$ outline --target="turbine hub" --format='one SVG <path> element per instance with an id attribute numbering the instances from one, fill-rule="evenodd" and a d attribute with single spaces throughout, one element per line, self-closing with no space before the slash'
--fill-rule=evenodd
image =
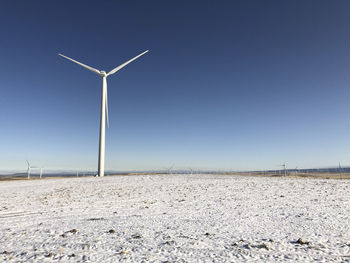
<path id="1" fill-rule="evenodd" d="M 107 73 L 106 72 L 102 70 L 101 72 L 100 70 L 100 73 L 102 77 L 106 77 L 107 75 Z"/>

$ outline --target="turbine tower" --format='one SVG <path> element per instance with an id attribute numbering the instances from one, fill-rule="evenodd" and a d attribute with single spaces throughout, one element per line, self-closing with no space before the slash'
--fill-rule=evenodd
<path id="1" fill-rule="evenodd" d="M 32 168 L 38 168 L 35 166 L 31 166 L 28 160 L 26 160 L 27 164 L 27 179 L 30 179 L 31 169 Z"/>
<path id="2" fill-rule="evenodd" d="M 27 164 L 27 179 L 30 179 L 30 171 L 31 167 L 29 162 L 30 161 L 26 160 Z"/>
<path id="3" fill-rule="evenodd" d="M 286 169 L 287 167 L 285 162 L 281 165 L 279 165 L 283 167 L 284 172 L 284 176 L 288 175 L 287 174 L 287 170 Z"/>
<path id="4" fill-rule="evenodd" d="M 342 171 L 341 164 L 339 161 L 339 169 L 340 179 L 342 179 Z"/>
<path id="5" fill-rule="evenodd" d="M 101 105 L 100 128 L 99 152 L 98 161 L 98 176 L 103 177 L 104 175 L 105 148 L 105 122 L 107 119 L 107 127 L 109 127 L 108 112 L 107 89 L 107 77 L 115 73 L 124 67 L 128 64 L 135 60 L 149 51 L 147 50 L 142 53 L 126 62 L 106 73 L 105 71 L 101 70 L 101 71 L 86 65 L 82 63 L 61 54 L 59 55 L 75 63 L 91 71 L 102 77 L 102 88 Z"/>

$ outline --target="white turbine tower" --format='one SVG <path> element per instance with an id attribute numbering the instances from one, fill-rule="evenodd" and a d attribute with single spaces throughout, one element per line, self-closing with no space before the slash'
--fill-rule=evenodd
<path id="1" fill-rule="evenodd" d="M 29 162 L 30 161 L 26 160 L 28 166 L 27 167 L 27 179 L 30 179 L 30 171 L 31 167 Z"/>
<path id="2" fill-rule="evenodd" d="M 286 163 L 281 164 L 283 165 L 279 165 L 283 167 L 284 172 L 284 176 L 288 175 L 287 174 L 287 172 L 286 167 L 287 169 Z"/>
<path id="3" fill-rule="evenodd" d="M 107 127 L 109 127 L 108 112 L 107 89 L 107 77 L 115 73 L 127 65 L 149 51 L 147 50 L 135 57 L 106 73 L 105 71 L 101 70 L 101 71 L 86 65 L 68 57 L 61 54 L 58 54 L 61 56 L 97 74 L 102 77 L 102 88 L 101 105 L 100 128 L 99 154 L 98 161 L 98 176 L 104 176 L 105 144 L 105 122 L 107 119 Z"/>
<path id="4" fill-rule="evenodd" d="M 30 179 L 31 168 L 38 168 L 35 166 L 31 166 L 28 160 L 26 160 L 28 166 L 27 167 L 27 179 Z"/>

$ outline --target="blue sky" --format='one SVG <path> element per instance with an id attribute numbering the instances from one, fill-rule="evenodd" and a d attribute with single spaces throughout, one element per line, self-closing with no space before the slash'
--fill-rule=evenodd
<path id="1" fill-rule="evenodd" d="M 350 106 L 348 102 L 350 97 L 350 1 L 97 1 L 5 1 L 0 2 L 0 128 L 0 169 L 26 169 L 25 159 L 51 169 L 97 169 L 97 164 L 101 79 L 89 71 L 59 57 L 58 52 L 99 69 L 108 71 L 145 50 L 149 52 L 108 79 L 110 126 L 106 134 L 106 170 L 160 169 L 173 165 L 177 168 L 224 169 L 276 169 L 285 161 L 290 168 L 336 166 L 339 161 L 344 165 L 350 165 Z"/>

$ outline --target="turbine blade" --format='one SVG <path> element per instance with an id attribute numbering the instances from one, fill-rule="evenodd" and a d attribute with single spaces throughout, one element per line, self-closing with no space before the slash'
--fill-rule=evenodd
<path id="1" fill-rule="evenodd" d="M 107 89 L 108 91 L 107 87 L 107 83 L 104 85 L 106 85 L 106 89 L 105 100 L 105 108 L 106 114 L 107 128 L 109 128 L 109 124 L 108 109 L 108 94 Z"/>
<path id="2" fill-rule="evenodd" d="M 30 166 L 30 164 L 28 160 L 26 160 L 26 161 L 28 165 L 29 168 Z"/>
<path id="3" fill-rule="evenodd" d="M 110 71 L 107 75 L 107 76 L 111 75 L 115 73 L 124 67 L 128 64 L 135 60 L 149 51 L 150 50 L 147 50 L 137 56 L 124 63 Z"/>
<path id="4" fill-rule="evenodd" d="M 57 54 L 60 55 L 62 57 L 63 57 L 83 67 L 84 67 L 89 70 L 99 75 L 101 74 L 99 70 L 96 69 L 86 65 L 82 63 L 68 57 L 61 54 Z"/>

